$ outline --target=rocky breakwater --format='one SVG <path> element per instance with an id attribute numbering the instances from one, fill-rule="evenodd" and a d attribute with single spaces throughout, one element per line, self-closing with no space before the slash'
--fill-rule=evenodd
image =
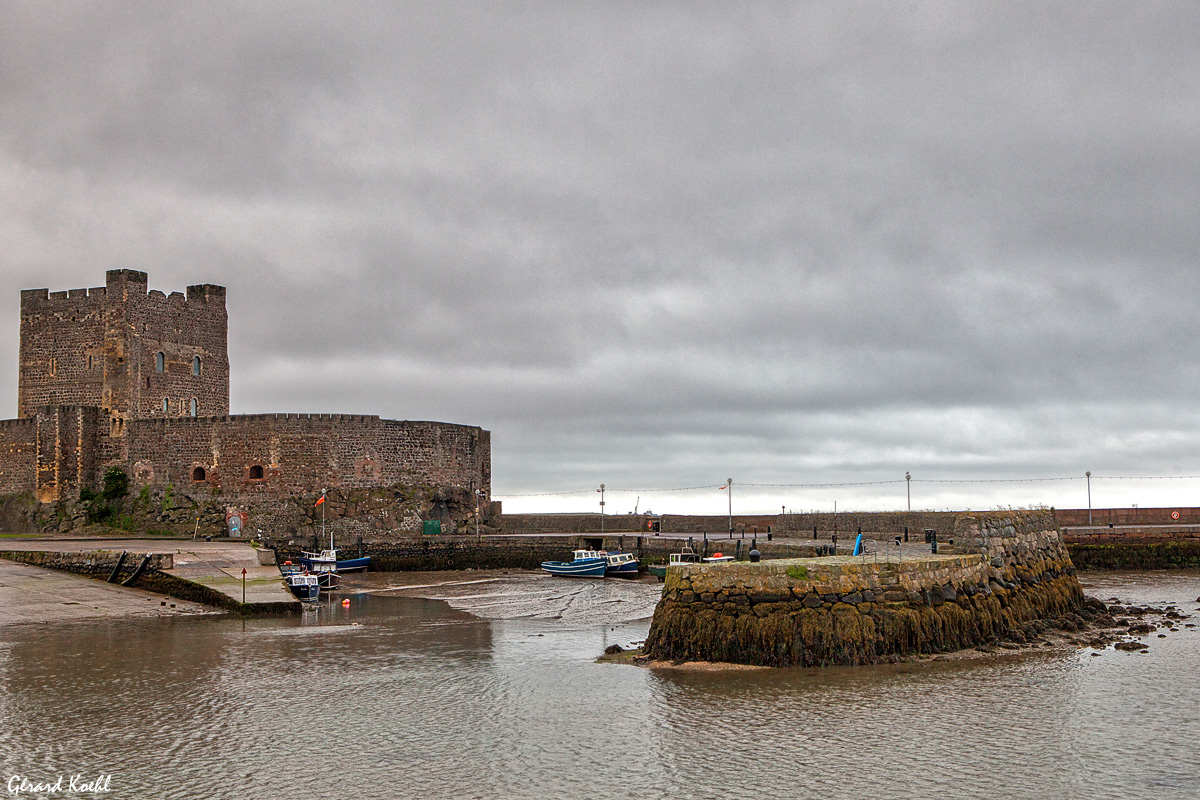
<path id="1" fill-rule="evenodd" d="M 707 661 L 774 666 L 856 665 L 894 661 L 916 655 L 954 651 L 1006 639 L 1020 641 L 1036 636 L 1051 619 L 1075 626 L 1086 601 L 1050 511 L 962 514 L 955 523 L 955 553 L 898 558 L 841 556 L 806 559 L 782 559 L 751 563 L 716 563 L 673 567 L 668 572 L 643 652 L 652 659 L 664 661 Z"/>

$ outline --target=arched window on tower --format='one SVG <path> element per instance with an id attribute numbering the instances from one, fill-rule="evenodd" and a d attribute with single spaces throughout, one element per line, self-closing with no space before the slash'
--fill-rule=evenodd
<path id="1" fill-rule="evenodd" d="M 190 416 L 197 417 L 198 413 L 198 402 L 196 398 L 192 398 L 190 402 Z"/>
<path id="2" fill-rule="evenodd" d="M 200 466 L 196 466 L 192 472 L 192 480 L 197 482 L 206 480 L 206 470 Z"/>
<path id="3" fill-rule="evenodd" d="M 192 374 L 195 376 L 199 376 L 201 373 L 201 360 L 199 356 L 195 356 L 193 359 L 192 368 Z"/>
<path id="4" fill-rule="evenodd" d="M 162 404 L 162 410 L 165 415 L 169 412 L 169 398 L 164 398 Z"/>
<path id="5" fill-rule="evenodd" d="M 155 355 L 155 371 L 161 373 L 165 371 L 165 354 L 160 351 Z"/>
<path id="6" fill-rule="evenodd" d="M 249 469 L 249 478 L 252 480 L 259 480 L 263 479 L 263 467 L 260 465 L 252 465 Z"/>

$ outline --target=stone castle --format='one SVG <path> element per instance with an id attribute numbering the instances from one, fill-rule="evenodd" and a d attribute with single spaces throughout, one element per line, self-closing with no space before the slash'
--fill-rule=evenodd
<path id="1" fill-rule="evenodd" d="M 40 288 L 21 292 L 18 419 L 0 421 L 0 494 L 32 493 L 42 504 L 79 499 L 81 489 L 97 489 L 107 468 L 122 467 L 133 489 L 174 490 L 202 500 L 255 504 L 315 494 L 327 488 L 344 491 L 400 486 L 424 487 L 482 500 L 485 510 L 491 497 L 490 432 L 477 427 L 436 422 L 385 420 L 377 416 L 294 413 L 231 415 L 225 287 L 207 284 L 189 286 L 186 293 L 149 291 L 146 272 L 110 269 L 103 287 L 55 292 Z"/>

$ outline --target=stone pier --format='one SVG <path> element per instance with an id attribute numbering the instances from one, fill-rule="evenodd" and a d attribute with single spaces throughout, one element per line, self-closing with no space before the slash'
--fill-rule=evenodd
<path id="1" fill-rule="evenodd" d="M 944 652 L 984 644 L 1002 636 L 1022 638 L 1034 621 L 1079 611 L 1085 601 L 1073 567 L 1050 511 L 1010 512 L 961 515 L 954 530 L 955 553 L 899 559 L 896 554 L 770 560 L 757 563 L 714 563 L 670 567 L 644 649 L 652 658 L 677 661 L 714 661 L 775 666 L 805 666 L 878 663 L 924 653 Z"/>

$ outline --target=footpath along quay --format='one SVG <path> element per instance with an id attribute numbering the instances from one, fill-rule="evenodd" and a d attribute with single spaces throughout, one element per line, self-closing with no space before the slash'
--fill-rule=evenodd
<path id="1" fill-rule="evenodd" d="M 53 569 L 105 580 L 120 563 L 122 577 L 128 579 L 145 560 L 146 566 L 132 585 L 168 596 L 180 598 L 235 612 L 257 614 L 290 614 L 299 612 L 301 606 L 283 584 L 273 553 L 239 542 L 226 541 L 216 542 L 155 538 L 134 539 L 52 538 L 16 536 L 0 539 L 0 557 L 31 566 Z"/>

